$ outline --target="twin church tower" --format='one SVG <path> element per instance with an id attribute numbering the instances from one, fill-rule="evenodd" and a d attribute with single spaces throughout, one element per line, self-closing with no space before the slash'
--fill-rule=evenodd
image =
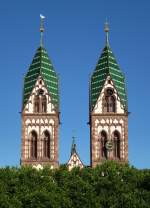
<path id="1" fill-rule="evenodd" d="M 43 23 L 44 17 L 41 15 L 41 24 L 40 28 L 41 36 L 41 43 L 35 54 L 32 62 L 24 78 L 24 82 L 22 106 L 22 140 L 21 163 L 23 165 L 31 165 L 35 167 L 42 167 L 49 164 L 52 168 L 57 168 L 59 165 L 58 150 L 59 152 L 59 130 L 60 120 L 59 116 L 60 112 L 59 99 L 59 80 L 57 75 L 49 58 L 46 50 L 43 46 L 43 34 L 44 30 Z M 105 24 L 106 40 L 106 44 L 99 59 L 95 69 L 90 79 L 89 94 L 89 104 L 87 100 L 87 106 L 89 105 L 89 115 L 90 137 L 90 156 L 91 166 L 94 167 L 106 160 L 116 160 L 122 162 L 128 162 L 128 114 L 127 97 L 124 76 L 119 67 L 110 47 L 108 38 L 109 32 L 108 23 Z M 82 162 L 80 160 L 74 145 L 71 152 L 70 163 L 69 165 L 75 166 L 77 165 L 82 166 Z"/>

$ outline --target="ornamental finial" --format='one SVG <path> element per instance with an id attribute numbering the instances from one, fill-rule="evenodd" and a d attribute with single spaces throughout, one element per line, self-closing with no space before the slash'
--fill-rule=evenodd
<path id="1" fill-rule="evenodd" d="M 104 30 L 106 34 L 106 45 L 109 45 L 109 25 L 107 19 L 104 26 Z"/>
<path id="2" fill-rule="evenodd" d="M 40 15 L 40 45 L 42 48 L 43 44 L 43 39 L 44 27 L 44 23 L 45 15 L 44 17 L 41 13 Z"/>

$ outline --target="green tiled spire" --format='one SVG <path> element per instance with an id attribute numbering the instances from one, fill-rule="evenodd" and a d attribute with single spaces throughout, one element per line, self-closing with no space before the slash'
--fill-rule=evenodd
<path id="1" fill-rule="evenodd" d="M 23 106 L 22 104 L 23 110 L 31 94 L 37 80 L 39 76 L 41 76 L 44 82 L 51 97 L 53 105 L 54 105 L 57 110 L 59 107 L 59 102 L 58 83 L 58 77 L 56 73 L 48 56 L 48 54 L 46 50 L 43 46 L 43 39 L 44 25 L 44 21 L 45 17 L 42 15 L 40 15 L 40 46 L 37 50 L 32 62 L 26 75 L 24 79 L 24 83 L 23 100 Z"/>
<path id="2" fill-rule="evenodd" d="M 48 56 L 47 52 L 44 47 L 39 47 L 37 50 L 32 62 L 26 75 L 24 81 L 23 103 L 23 109 L 27 102 L 38 78 L 40 75 L 44 81 L 45 84 L 52 99 L 52 103 L 54 104 L 57 109 L 59 104 L 58 84 L 58 77 L 56 73 Z"/>
<path id="3" fill-rule="evenodd" d="M 127 97 L 125 85 L 125 79 L 124 75 L 120 69 L 119 65 L 118 65 L 116 60 L 111 49 L 109 45 L 108 35 L 109 27 L 108 29 L 108 24 L 105 25 L 106 39 L 106 46 L 105 46 L 99 59 L 93 74 L 92 75 L 91 79 L 90 100 L 90 106 L 91 110 L 93 110 L 95 106 L 100 94 L 105 82 L 107 77 L 110 76 L 112 80 L 120 98 L 121 102 L 127 112 Z"/>

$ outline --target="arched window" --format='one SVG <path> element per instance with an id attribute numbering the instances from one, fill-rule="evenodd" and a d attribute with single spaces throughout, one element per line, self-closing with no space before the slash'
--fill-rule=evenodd
<path id="1" fill-rule="evenodd" d="M 101 134 L 101 156 L 105 158 L 107 158 L 107 156 L 108 158 L 106 145 L 107 141 L 107 135 L 105 131 L 102 131 Z"/>
<path id="2" fill-rule="evenodd" d="M 114 157 L 120 159 L 120 135 L 118 131 L 114 131 L 113 136 L 114 150 Z"/>
<path id="3" fill-rule="evenodd" d="M 41 99 L 41 103 L 42 107 L 41 105 L 42 111 L 44 113 L 48 112 L 47 111 L 47 100 L 45 95 L 43 95 Z"/>
<path id="4" fill-rule="evenodd" d="M 35 95 L 34 100 L 34 113 L 46 113 L 47 111 L 47 100 L 45 95 L 44 94 L 44 90 L 40 89 L 37 91 L 37 95 Z"/>
<path id="5" fill-rule="evenodd" d="M 116 112 L 116 100 L 113 94 L 114 94 L 113 89 L 108 88 L 106 91 L 104 101 L 104 112 Z"/>
<path id="6" fill-rule="evenodd" d="M 37 94 L 34 99 L 34 111 L 35 113 L 39 113 L 40 109 L 40 103 L 39 96 Z"/>
<path id="7" fill-rule="evenodd" d="M 33 130 L 30 134 L 30 157 L 33 158 L 37 158 L 37 133 L 34 131 Z"/>
<path id="8" fill-rule="evenodd" d="M 48 131 L 45 131 L 43 135 L 43 157 L 50 158 L 50 135 Z"/>

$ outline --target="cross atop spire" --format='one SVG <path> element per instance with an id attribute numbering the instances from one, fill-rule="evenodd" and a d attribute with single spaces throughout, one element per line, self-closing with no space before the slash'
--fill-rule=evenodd
<path id="1" fill-rule="evenodd" d="M 44 17 L 41 13 L 40 15 L 40 45 L 42 48 L 43 44 L 43 39 L 44 27 L 44 23 L 45 15 Z"/>
<path id="2" fill-rule="evenodd" d="M 109 43 L 109 25 L 107 19 L 104 26 L 104 30 L 106 34 L 106 44 L 108 47 Z"/>

